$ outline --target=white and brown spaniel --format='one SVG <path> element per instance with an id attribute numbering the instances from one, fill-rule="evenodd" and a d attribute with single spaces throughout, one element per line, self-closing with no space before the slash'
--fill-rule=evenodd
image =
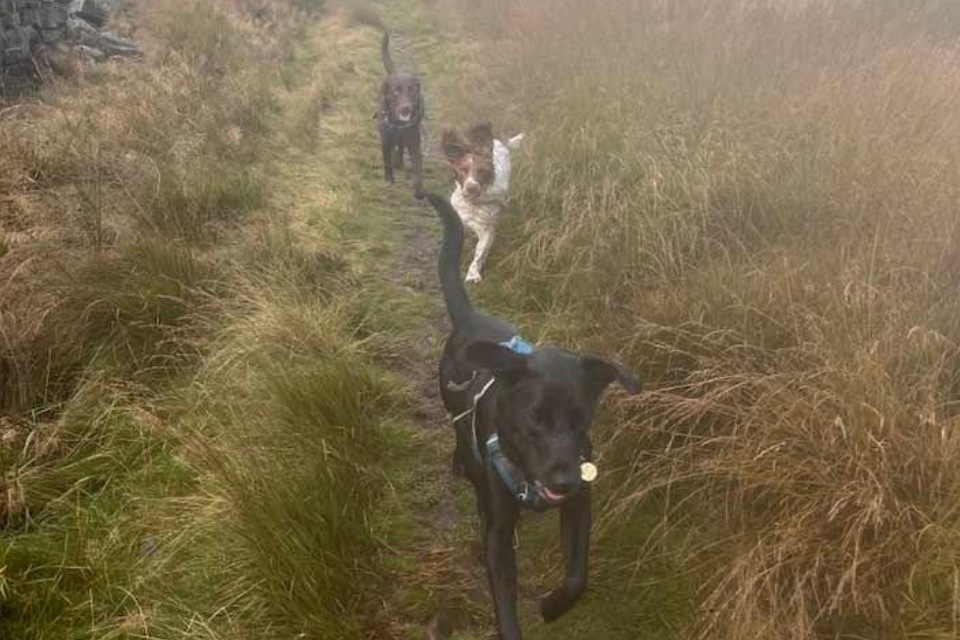
<path id="1" fill-rule="evenodd" d="M 473 260 L 466 276 L 466 282 L 480 282 L 481 272 L 494 239 L 496 224 L 504 208 L 508 193 L 511 168 L 510 151 L 517 148 L 525 135 L 521 133 L 504 143 L 494 138 L 492 126 L 488 121 L 471 126 L 465 133 L 454 129 L 445 129 L 442 136 L 442 146 L 443 154 L 455 173 L 456 186 L 450 201 L 463 223 L 475 233 L 478 239 Z"/>

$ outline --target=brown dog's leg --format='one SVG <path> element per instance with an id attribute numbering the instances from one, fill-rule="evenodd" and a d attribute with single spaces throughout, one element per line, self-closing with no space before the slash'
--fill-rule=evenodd
<path id="1" fill-rule="evenodd" d="M 434 616 L 428 623 L 426 631 L 426 636 L 427 640 L 447 640 L 452 635 L 453 631 L 450 623 L 445 613 L 441 611 Z"/>
<path id="2" fill-rule="evenodd" d="M 386 182 L 392 185 L 395 181 L 392 162 L 392 150 L 393 146 L 387 137 L 388 136 L 382 136 L 381 143 L 382 156 L 384 169 L 384 177 Z"/>
<path id="3" fill-rule="evenodd" d="M 402 169 L 403 167 L 404 147 L 403 143 L 396 146 L 393 160 L 395 169 Z"/>
<path id="4" fill-rule="evenodd" d="M 416 198 L 421 199 L 424 197 L 423 188 L 423 156 L 419 131 L 417 131 L 415 135 L 411 137 L 409 148 L 409 153 L 414 174 L 414 193 Z"/>
<path id="5" fill-rule="evenodd" d="M 588 487 L 584 486 L 561 507 L 561 531 L 566 567 L 564 584 L 541 600 L 541 613 L 544 620 L 548 622 L 554 620 L 570 609 L 579 599 L 585 591 L 587 584 L 590 531 L 592 518 L 590 492 Z"/>

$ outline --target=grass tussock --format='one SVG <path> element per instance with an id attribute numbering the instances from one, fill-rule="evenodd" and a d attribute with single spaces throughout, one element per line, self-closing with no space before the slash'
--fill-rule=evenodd
<path id="1" fill-rule="evenodd" d="M 117 338 L 109 348 L 127 349 L 126 336 L 112 331 L 111 326 L 163 328 L 185 311 L 183 292 L 199 284 L 199 271 L 212 269 L 188 247 L 211 241 L 244 213 L 264 202 L 264 155 L 269 119 L 276 109 L 273 91 L 277 66 L 298 30 L 295 25 L 262 29 L 224 3 L 172 1 L 151 5 L 143 32 L 149 60 L 144 64 L 121 64 L 97 70 L 77 83 L 63 81 L 41 100 L 13 105 L 4 111 L 0 141 L 3 150 L 0 211 L 5 252 L 0 267 L 0 308 L 0 370 L 8 373 L 0 382 L 0 410 L 19 412 L 62 399 L 79 369 L 104 346 L 104 331 Z M 97 316 L 114 312 L 115 322 Z M 165 338 L 154 330 L 156 344 Z"/>
<path id="2" fill-rule="evenodd" d="M 508 94 L 514 106 L 497 127 L 530 131 L 513 181 L 512 251 L 498 260 L 509 300 L 525 300 L 531 312 L 551 308 L 550 330 L 596 349 L 620 353 L 647 373 L 656 389 L 644 398 L 616 405 L 619 426 L 606 432 L 607 463 L 623 468 L 618 488 L 605 504 L 604 523 L 609 536 L 653 494 L 670 496 L 670 523 L 682 523 L 697 547 L 688 565 L 704 572 L 698 628 L 703 638 L 952 637 L 958 633 L 960 450 L 955 432 L 960 370 L 960 311 L 955 303 L 959 133 L 958 14 L 944 3 L 719 3 L 684 0 L 656 3 L 517 0 L 488 10 L 488 79 L 497 92 L 476 99 L 477 114 Z"/>
<path id="3" fill-rule="evenodd" d="M 241 550 L 237 561 L 226 564 L 224 582 L 257 612 L 254 628 L 273 628 L 314 638 L 361 638 L 368 629 L 362 615 L 371 604 L 369 587 L 378 581 L 374 532 L 369 515 L 383 482 L 376 468 L 383 461 L 386 437 L 378 425 L 392 413 L 395 400 L 385 380 L 370 364 L 362 345 L 350 334 L 352 311 L 339 290 L 324 305 L 304 291 L 296 271 L 277 262 L 269 278 L 253 275 L 243 280 L 223 312 L 234 320 L 217 333 L 200 379 L 203 419 L 188 447 L 196 452 L 197 470 L 206 485 L 230 508 L 221 529 Z"/>
<path id="4" fill-rule="evenodd" d="M 292 140 L 285 114 L 315 130 L 324 111 L 304 106 L 317 95 L 336 100 L 333 79 L 305 78 L 313 62 L 311 29 L 324 3 L 168 0 L 145 7 L 139 35 L 148 51 L 143 63 L 113 65 L 58 84 L 32 102 L 12 106 L 0 115 L 0 231 L 0 638 L 370 638 L 376 604 L 369 587 L 381 577 L 371 512 L 383 489 L 380 465 L 389 433 L 380 427 L 395 414 L 396 398 L 356 334 L 357 311 L 348 289 L 354 281 L 346 262 L 322 242 L 319 228 L 304 242 L 284 215 L 261 216 L 274 150 Z"/>

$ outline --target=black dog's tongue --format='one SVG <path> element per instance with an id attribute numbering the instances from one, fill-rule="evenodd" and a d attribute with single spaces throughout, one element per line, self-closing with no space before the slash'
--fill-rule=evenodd
<path id="1" fill-rule="evenodd" d="M 559 504 L 565 501 L 569 497 L 565 494 L 559 494 L 555 493 L 545 486 L 539 486 L 539 492 L 542 498 L 547 502 L 551 504 Z"/>

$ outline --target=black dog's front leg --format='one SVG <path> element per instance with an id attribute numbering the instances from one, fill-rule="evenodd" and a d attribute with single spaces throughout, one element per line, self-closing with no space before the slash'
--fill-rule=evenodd
<path id="1" fill-rule="evenodd" d="M 588 571 L 588 559 L 592 516 L 590 492 L 588 487 L 584 486 L 561 507 L 561 531 L 566 567 L 564 584 L 541 600 L 541 613 L 544 621 L 551 622 L 566 612 L 579 600 L 586 588 Z"/>
<path id="2" fill-rule="evenodd" d="M 520 640 L 521 636 L 516 607 L 517 595 L 517 575 L 513 536 L 518 515 L 516 504 L 503 504 L 501 508 L 492 509 L 483 516 L 485 561 L 495 608 L 496 619 L 501 640 Z"/>

